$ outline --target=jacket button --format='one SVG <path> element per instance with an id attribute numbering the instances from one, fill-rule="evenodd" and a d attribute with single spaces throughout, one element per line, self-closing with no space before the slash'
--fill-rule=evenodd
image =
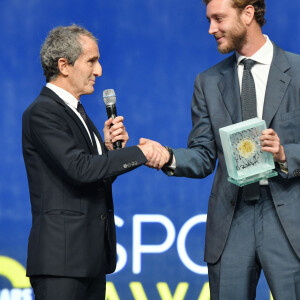
<path id="1" fill-rule="evenodd" d="M 100 218 L 102 221 L 106 220 L 106 214 L 102 214 L 101 213 Z"/>
<path id="2" fill-rule="evenodd" d="M 230 202 L 232 206 L 235 206 L 236 202 L 234 200 L 230 200 L 232 201 Z"/>

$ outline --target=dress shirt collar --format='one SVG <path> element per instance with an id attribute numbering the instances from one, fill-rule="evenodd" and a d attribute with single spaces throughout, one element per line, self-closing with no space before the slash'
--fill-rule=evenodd
<path id="1" fill-rule="evenodd" d="M 264 36 L 266 40 L 265 44 L 255 53 L 250 57 L 248 57 L 241 55 L 237 52 L 235 52 L 236 57 L 237 65 L 241 62 L 242 59 L 246 58 L 250 58 L 260 64 L 267 65 L 271 65 L 272 60 L 273 56 L 273 45 L 267 35 L 264 35 Z"/>
<path id="2" fill-rule="evenodd" d="M 65 90 L 51 83 L 47 83 L 46 86 L 46 87 L 50 89 L 55 93 L 68 105 L 76 109 L 77 111 L 77 106 L 79 102 L 74 96 Z"/>

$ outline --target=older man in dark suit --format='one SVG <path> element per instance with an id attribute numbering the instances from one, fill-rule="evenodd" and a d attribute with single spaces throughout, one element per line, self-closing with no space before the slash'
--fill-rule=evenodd
<path id="1" fill-rule="evenodd" d="M 262 269 L 275 300 L 300 300 L 300 133 L 300 56 L 284 51 L 262 34 L 262 28 L 264 24 L 265 4 L 264 0 L 203 0 L 207 7 L 207 18 L 210 24 L 209 33 L 215 37 L 220 52 L 225 54 L 235 51 L 233 55 L 197 76 L 195 82 L 192 103 L 192 115 L 193 127 L 188 140 L 188 149 L 168 149 L 171 155 L 165 170 L 169 175 L 199 178 L 205 177 L 214 171 L 217 159 L 218 164 L 209 202 L 206 231 L 205 260 L 208 264 L 211 300 L 255 300 L 257 283 Z M 246 120 L 250 111 L 266 122 L 268 129 L 263 132 L 261 138 L 262 150 L 273 154 L 278 176 L 252 185 L 241 188 L 227 181 L 228 176 L 219 134 L 219 128 Z M 244 97 L 254 88 L 254 96 Z M 141 139 L 141 144 L 152 143 L 148 140 Z M 244 85 L 246 81 L 251 82 L 251 87 Z M 147 163 L 151 168 L 159 165 Z M 157 142 L 152 144 L 162 148 Z"/>
<path id="2" fill-rule="evenodd" d="M 23 153 L 28 177 L 32 214 L 32 226 L 29 239 L 27 270 L 37 300 L 96 300 L 105 299 L 105 274 L 114 272 L 116 264 L 116 242 L 113 205 L 111 185 L 116 176 L 132 170 L 150 160 L 160 160 L 160 154 L 147 145 L 124 148 L 128 139 L 128 135 L 123 124 L 123 116 L 105 122 L 104 130 L 105 144 L 96 128 L 86 114 L 80 101 L 80 95 L 93 93 L 96 77 L 101 76 L 102 70 L 99 60 L 99 52 L 97 42 L 94 36 L 84 28 L 74 25 L 66 27 L 57 27 L 50 32 L 41 49 L 41 60 L 47 83 L 37 98 L 24 112 L 22 137 Z M 122 149 L 112 151 L 115 141 L 122 141 Z"/>

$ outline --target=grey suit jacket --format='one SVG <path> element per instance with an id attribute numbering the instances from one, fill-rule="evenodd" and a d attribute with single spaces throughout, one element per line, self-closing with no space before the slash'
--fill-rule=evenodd
<path id="1" fill-rule="evenodd" d="M 195 81 L 192 102 L 192 117 L 193 127 L 188 139 L 188 149 L 173 149 L 176 160 L 176 169 L 173 175 L 195 178 L 203 178 L 212 173 L 218 160 L 217 168 L 209 201 L 206 232 L 205 259 L 208 263 L 216 263 L 222 253 L 228 236 L 239 190 L 237 186 L 227 181 L 228 176 L 219 134 L 219 128 L 242 121 L 242 115 L 240 101 L 240 92 L 235 57 L 234 55 L 198 75 Z M 290 242 L 296 254 L 300 258 L 300 142 L 300 56 L 284 51 L 274 44 L 274 55 L 270 70 L 264 103 L 263 118 L 269 128 L 273 128 L 277 133 L 285 150 L 288 166 L 288 175 L 284 174 L 276 163 L 278 173 L 280 175 L 269 180 L 270 188 L 279 219 Z"/>

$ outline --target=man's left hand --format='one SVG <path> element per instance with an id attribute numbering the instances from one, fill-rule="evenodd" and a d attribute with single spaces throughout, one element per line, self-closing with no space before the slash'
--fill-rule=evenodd
<path id="1" fill-rule="evenodd" d="M 283 147 L 280 142 L 280 139 L 277 134 L 273 129 L 269 128 L 270 129 L 263 130 L 260 139 L 262 147 L 262 150 L 268 152 L 272 153 L 275 162 L 285 163 L 286 159 L 285 152 Z"/>
<path id="2" fill-rule="evenodd" d="M 124 148 L 129 139 L 128 133 L 126 131 L 125 127 L 123 123 L 124 118 L 121 116 L 119 116 L 114 119 L 111 118 L 105 122 L 103 130 L 104 134 L 104 138 L 105 144 L 108 150 L 114 150 L 113 145 L 113 143 L 119 140 L 122 141 L 122 148 Z"/>

